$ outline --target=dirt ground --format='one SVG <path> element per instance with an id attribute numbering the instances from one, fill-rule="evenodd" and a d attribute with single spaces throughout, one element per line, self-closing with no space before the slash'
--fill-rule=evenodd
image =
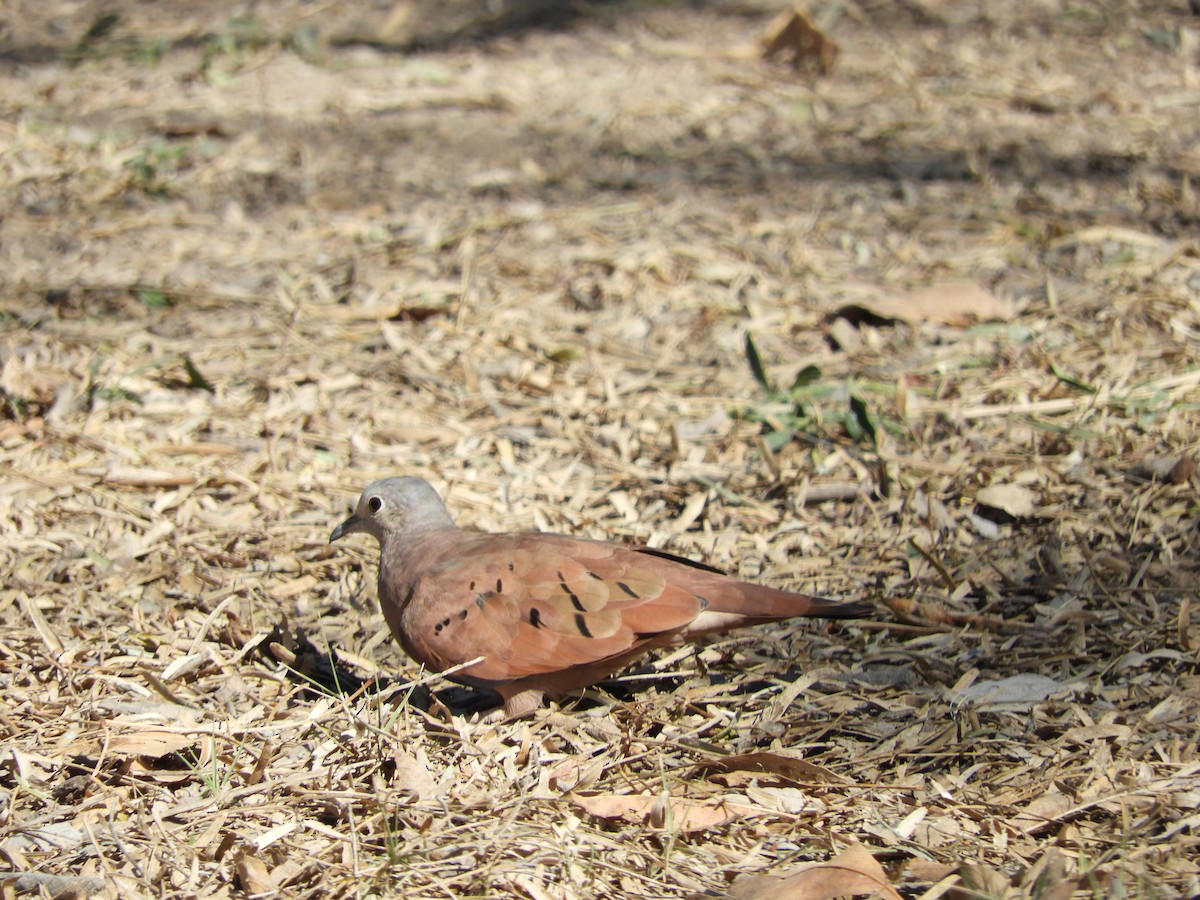
<path id="1" fill-rule="evenodd" d="M 107 27 L 87 4 L 13 4 L 0 39 L 0 828 L 3 892 L 122 897 L 824 897 L 874 889 L 879 897 L 1188 897 L 1200 893 L 1200 626 L 1197 473 L 1200 389 L 1200 21 L 1183 2 L 829 2 L 810 9 L 842 53 L 827 76 L 752 52 L 770 14 L 731 4 L 607 4 L 558 23 L 412 54 L 323 39 L 353 4 L 190 4 L 172 21 L 131 0 Z M 375 603 L 373 544 L 326 541 L 367 480 L 400 472 L 429 478 L 462 524 L 489 530 L 541 529 L 655 545 L 764 582 L 873 603 L 872 620 L 760 627 L 655 658 L 607 686 L 518 722 L 495 723 L 465 691 L 417 670 L 388 636 Z"/>

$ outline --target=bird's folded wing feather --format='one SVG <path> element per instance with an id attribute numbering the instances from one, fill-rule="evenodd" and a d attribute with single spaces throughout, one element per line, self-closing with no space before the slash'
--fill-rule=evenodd
<path id="1" fill-rule="evenodd" d="M 497 682 L 564 670 L 620 656 L 655 636 L 685 628 L 703 609 L 705 602 L 693 592 L 668 583 L 661 571 L 662 563 L 625 549 L 576 539 L 538 536 L 535 543 L 520 535 L 501 541 L 492 540 L 426 569 L 404 614 L 407 650 L 415 657 L 438 671 L 481 656 L 484 661 L 464 671 L 473 678 Z"/>

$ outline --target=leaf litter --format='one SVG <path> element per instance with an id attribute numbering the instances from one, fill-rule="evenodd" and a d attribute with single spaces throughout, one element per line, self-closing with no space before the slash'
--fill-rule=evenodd
<path id="1" fill-rule="evenodd" d="M 168 45 L 151 67 L 137 42 L 108 46 L 82 14 L 58 21 L 76 67 L 28 56 L 4 67 L 0 458 L 4 580 L 0 589 L 0 845 L 4 891 L 121 896 L 585 897 L 796 896 L 1194 896 L 1198 883 L 1196 403 L 1200 397 L 1194 22 L 1173 4 L 969 8 L 862 3 L 814 20 L 840 53 L 825 79 L 727 53 L 757 26 L 719 7 L 599 11 L 561 31 L 531 31 L 411 57 L 345 47 L 313 62 L 266 35 Z M 525 722 L 491 722 L 467 693 L 414 668 L 393 644 L 376 609 L 369 547 L 328 548 L 326 536 L 366 481 L 403 471 L 431 479 L 462 521 L 487 530 L 539 528 L 658 546 L 752 578 L 877 604 L 872 621 L 753 629 L 665 655 Z M 221 34 L 223 6 L 192 17 Z M 121 27 L 138 34 L 138 10 L 128 6 Z M 49 20 L 30 8 L 21 28 Z"/>

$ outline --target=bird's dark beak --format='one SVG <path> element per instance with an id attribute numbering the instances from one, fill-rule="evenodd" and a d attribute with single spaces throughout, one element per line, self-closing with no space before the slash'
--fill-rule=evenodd
<path id="1" fill-rule="evenodd" d="M 335 528 L 331 534 L 329 539 L 331 543 L 350 533 L 357 531 L 360 523 L 360 519 L 356 514 L 352 514 L 344 521 Z"/>

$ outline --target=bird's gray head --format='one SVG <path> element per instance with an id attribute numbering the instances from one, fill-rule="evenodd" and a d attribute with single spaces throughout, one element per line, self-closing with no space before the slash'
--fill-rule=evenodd
<path id="1" fill-rule="evenodd" d="M 420 478 L 407 476 L 389 478 L 370 483 L 363 492 L 353 513 L 331 533 L 330 543 L 350 533 L 360 532 L 371 534 L 382 543 L 384 534 L 455 526 L 443 502 L 432 486 Z"/>

